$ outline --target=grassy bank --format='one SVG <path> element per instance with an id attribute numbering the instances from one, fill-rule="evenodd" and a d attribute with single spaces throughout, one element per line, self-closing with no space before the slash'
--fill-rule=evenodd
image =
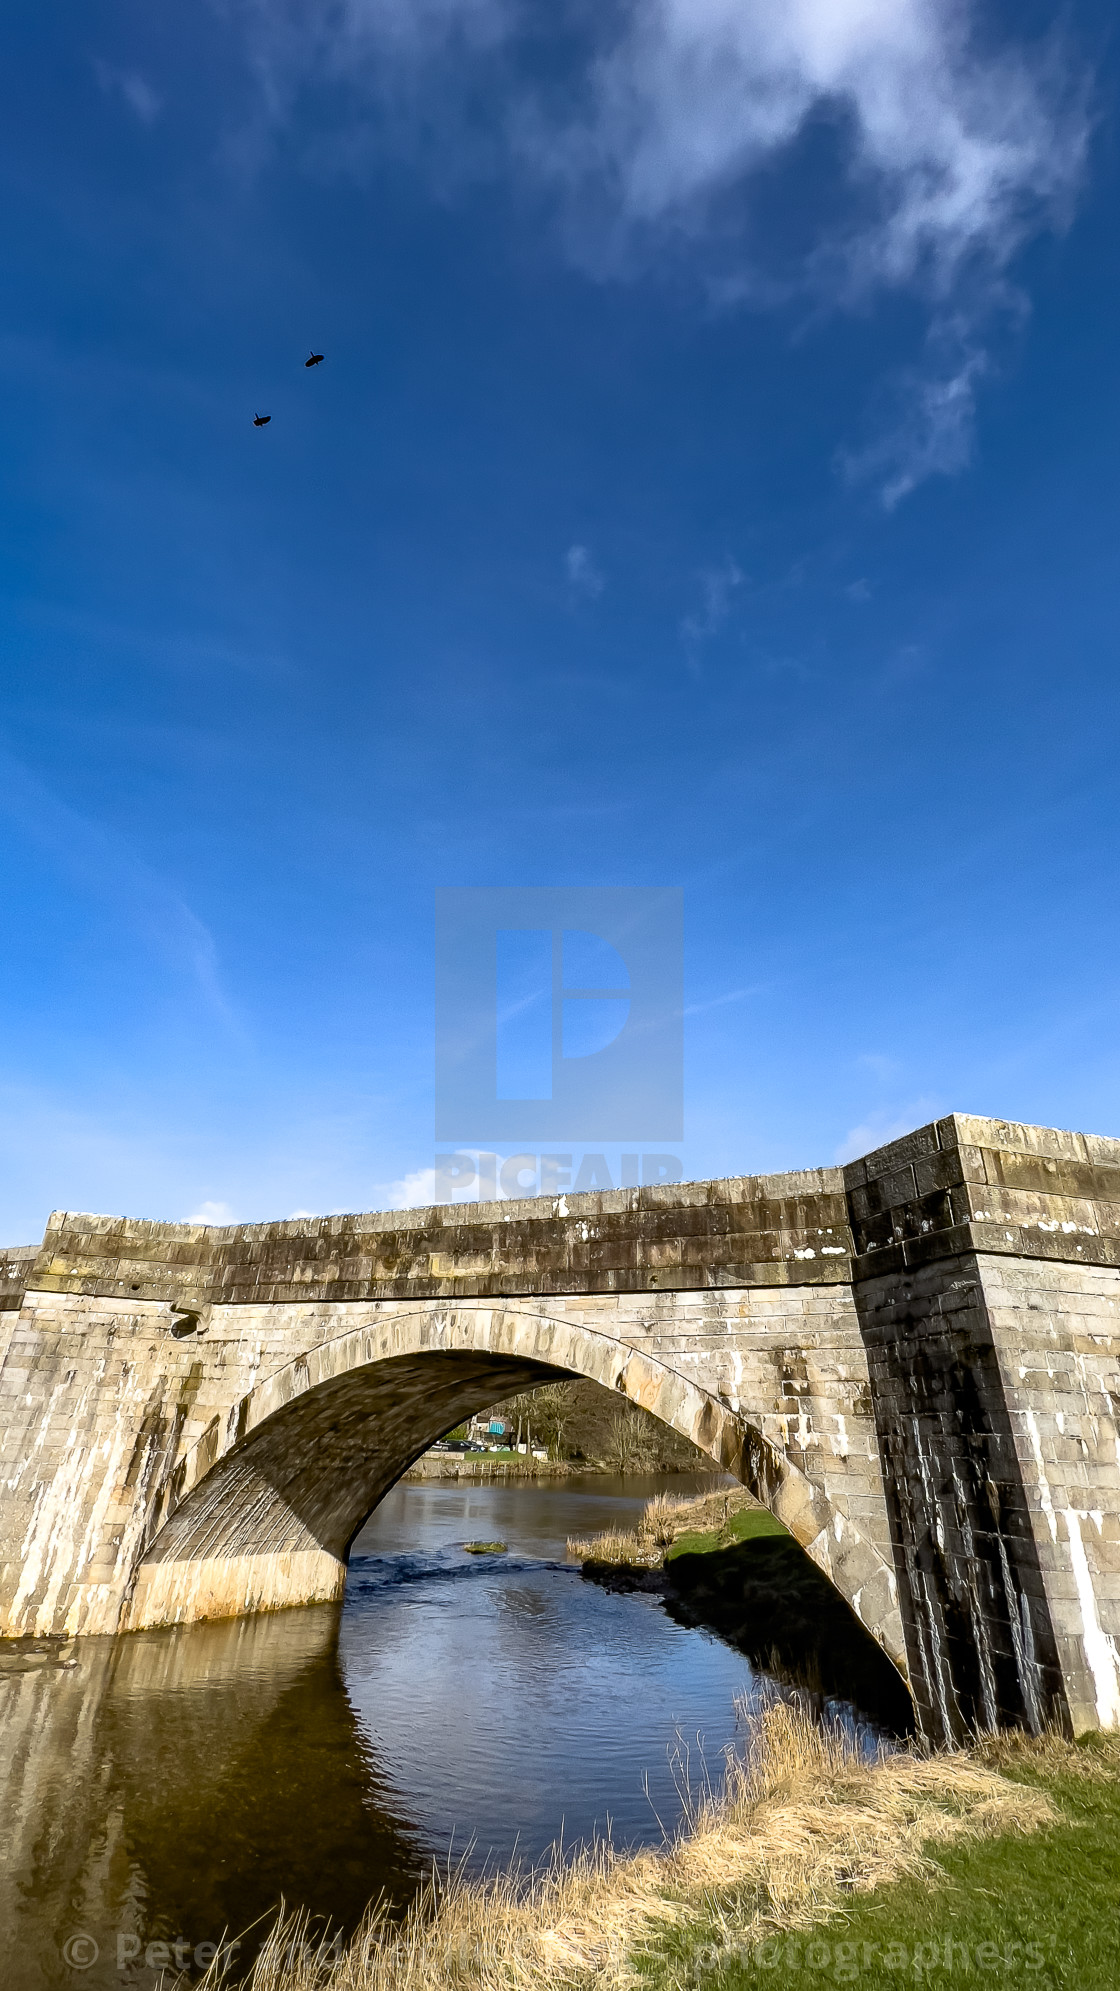
<path id="1" fill-rule="evenodd" d="M 721 1789 L 698 1797 L 683 1832 L 660 1851 L 622 1857 L 605 1848 L 531 1876 L 438 1877 L 401 1924 L 376 1913 L 341 1955 L 310 1947 L 297 1919 L 277 1927 L 253 1968 L 252 1991 L 583 1991 L 646 1987 L 653 1991 L 754 1991 L 756 1986 L 844 1983 L 1037 1984 L 1049 1991 L 1093 1991 L 1116 1983 L 1117 1826 L 1120 1822 L 1120 1749 L 1081 1750 L 1063 1742 L 994 1746 L 932 1758 L 907 1749 L 870 1762 L 789 1704 L 777 1703 L 760 1719 L 744 1757 L 731 1762 Z"/>
<path id="2" fill-rule="evenodd" d="M 1001 1742 L 979 1748 L 971 1757 L 1051 1807 L 1032 1831 L 1023 1828 L 926 1844 L 915 1869 L 865 1890 L 858 1886 L 827 1910 L 760 1933 L 740 1926 L 735 1902 L 713 1897 L 703 1913 L 665 1933 L 633 1960 L 637 1982 L 651 1991 L 760 1991 L 779 1985 L 790 1991 L 856 1983 L 866 1991 L 896 1991 L 901 1984 L 954 1987 L 994 1984 L 1050 1991 L 1114 1991 L 1120 1980 L 1120 1743 L 1094 1738 L 1085 1744 Z"/>
<path id="3" fill-rule="evenodd" d="M 592 1569 L 634 1569 L 661 1568 L 676 1555 L 692 1552 L 707 1553 L 741 1541 L 768 1535 L 788 1538 L 788 1531 L 742 1487 L 719 1487 L 689 1497 L 662 1493 L 647 1502 L 633 1531 L 612 1530 L 587 1538 L 569 1538 L 568 1552 Z"/>

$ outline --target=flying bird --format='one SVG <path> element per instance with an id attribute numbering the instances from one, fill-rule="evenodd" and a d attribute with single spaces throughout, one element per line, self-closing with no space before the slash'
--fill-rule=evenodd
<path id="1" fill-rule="evenodd" d="M 255 414 L 253 425 L 259 428 L 268 424 L 271 420 L 270 414 Z"/>
<path id="2" fill-rule="evenodd" d="M 323 354 L 312 351 L 309 357 L 304 363 L 306 368 L 310 368 L 316 366 L 322 362 L 324 358 Z"/>

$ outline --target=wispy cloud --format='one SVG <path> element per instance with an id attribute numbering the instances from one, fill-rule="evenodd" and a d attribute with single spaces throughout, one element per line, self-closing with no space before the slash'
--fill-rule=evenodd
<path id="1" fill-rule="evenodd" d="M 156 122 L 162 113 L 163 99 L 140 73 L 119 68 L 95 57 L 93 64 L 94 72 L 100 87 L 105 94 L 119 98 L 141 123 L 150 126 Z"/>
<path id="2" fill-rule="evenodd" d="M 422 147 L 444 181 L 457 143 L 465 172 L 505 168 L 553 189 L 567 251 L 602 277 L 621 277 L 690 257 L 713 299 L 764 308 L 800 297 L 830 308 L 861 308 L 877 294 L 906 289 L 925 300 L 930 337 L 914 376 L 898 382 L 900 412 L 880 441 L 843 459 L 847 474 L 872 479 L 892 506 L 928 476 L 957 472 L 970 458 L 974 400 L 996 326 L 1020 307 L 1008 277 L 1014 257 L 1032 234 L 1067 221 L 1082 177 L 1090 124 L 1083 82 L 1057 36 L 996 46 L 976 0 L 626 0 L 597 11 L 560 3 L 545 12 L 523 0 L 345 0 L 326 11 L 313 0 L 241 0 L 271 113 L 283 117 L 308 76 L 325 72 L 350 96 L 353 123 L 363 124 L 362 101 L 376 97 L 381 137 Z M 797 222 L 774 226 L 774 192 L 786 172 L 798 173 Z M 485 93 L 494 140 L 479 141 L 479 120 L 462 110 Z M 552 85 L 540 86 L 542 39 L 550 36 Z"/>
<path id="3" fill-rule="evenodd" d="M 864 1121 L 850 1128 L 835 1150 L 834 1159 L 838 1165 L 867 1155 L 936 1118 L 947 1110 L 942 1100 L 934 1096 L 924 1095 L 899 1108 L 870 1113 Z"/>
<path id="4" fill-rule="evenodd" d="M 682 619 L 680 629 L 689 665 L 694 672 L 698 670 L 703 647 L 722 629 L 729 617 L 735 591 L 743 584 L 745 576 L 734 559 L 729 556 L 717 567 L 704 570 L 700 576 L 702 600 L 700 607 Z"/>
<path id="5" fill-rule="evenodd" d="M 901 1069 L 900 1061 L 893 1054 L 869 1052 L 860 1054 L 854 1061 L 858 1069 L 871 1073 L 875 1078 L 884 1083 L 898 1076 Z"/>
<path id="6" fill-rule="evenodd" d="M 569 586 L 573 594 L 578 597 L 594 599 L 601 595 L 605 586 L 605 580 L 586 545 L 574 544 L 567 549 L 564 563 Z"/>
<path id="7" fill-rule="evenodd" d="M 952 333 L 943 332 L 936 343 L 950 349 L 944 361 L 926 374 L 915 368 L 900 374 L 891 384 L 897 412 L 874 442 L 862 450 L 841 452 L 839 462 L 850 481 L 875 483 L 885 508 L 891 510 L 929 476 L 954 474 L 967 467 L 973 456 L 977 385 L 991 368 L 988 354 L 974 344 L 974 326 L 958 323 Z"/>
<path id="8" fill-rule="evenodd" d="M 64 803 L 13 755 L 0 747 L 0 816 L 7 816 L 17 830 L 37 845 L 81 892 L 109 907 L 113 918 L 143 941 L 144 945 L 191 985 L 206 1007 L 233 1033 L 241 1035 L 241 1027 L 222 982 L 213 934 L 177 891 L 117 833 Z"/>
<path id="9" fill-rule="evenodd" d="M 683 1008 L 683 1014 L 686 1018 L 703 1014 L 716 1009 L 738 1003 L 752 995 L 760 993 L 763 985 L 754 985 L 745 987 L 687 1005 Z"/>

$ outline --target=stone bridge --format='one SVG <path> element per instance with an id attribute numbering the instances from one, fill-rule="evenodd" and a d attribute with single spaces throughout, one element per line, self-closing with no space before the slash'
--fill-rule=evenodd
<path id="1" fill-rule="evenodd" d="M 41 1245 L 0 1255 L 0 1632 L 104 1634 L 338 1598 L 351 1541 L 377 1502 L 435 1437 L 496 1399 L 557 1377 L 588 1376 L 663 1419 L 737 1477 L 784 1521 L 908 1682 L 926 1735 L 947 1741 L 1003 1723 L 1120 1726 L 1120 1141 L 953 1114 L 844 1168 L 525 1201 L 218 1228 L 55 1213 Z"/>

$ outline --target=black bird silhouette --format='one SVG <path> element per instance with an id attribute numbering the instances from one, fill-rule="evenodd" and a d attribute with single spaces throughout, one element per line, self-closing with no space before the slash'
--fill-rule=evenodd
<path id="1" fill-rule="evenodd" d="M 271 416 L 267 414 L 263 415 L 259 414 L 255 414 L 254 419 L 254 426 L 258 427 L 262 427 L 268 424 L 271 420 Z"/>
<path id="2" fill-rule="evenodd" d="M 306 368 L 310 368 L 322 363 L 324 356 L 322 353 L 316 353 L 312 351 L 309 357 L 304 363 Z"/>

